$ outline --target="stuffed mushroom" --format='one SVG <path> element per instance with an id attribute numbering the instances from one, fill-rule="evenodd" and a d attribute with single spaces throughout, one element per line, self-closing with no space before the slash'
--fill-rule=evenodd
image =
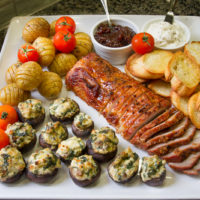
<path id="1" fill-rule="evenodd" d="M 64 140 L 68 138 L 68 132 L 67 128 L 58 121 L 56 122 L 50 122 L 46 123 L 44 127 L 42 128 L 41 133 L 39 137 L 39 142 L 42 147 L 47 148 L 51 148 L 52 150 L 56 150 L 58 146 L 59 143 Z"/>
<path id="2" fill-rule="evenodd" d="M 22 152 L 24 153 L 28 151 L 33 148 L 36 142 L 36 130 L 32 128 L 33 127 L 29 124 L 25 122 L 26 123 L 19 122 L 17 122 L 11 125 L 11 124 L 8 125 L 6 130 L 5 133 L 9 136 L 10 142 L 11 145 L 17 148 Z"/>
<path id="3" fill-rule="evenodd" d="M 139 156 L 135 153 L 129 148 L 128 148 L 124 150 L 126 151 L 121 152 L 109 166 L 108 169 L 108 173 L 112 180 L 118 183 L 126 183 L 128 182 L 137 174 L 139 166 Z"/>
<path id="4" fill-rule="evenodd" d="M 77 157 L 81 155 L 84 151 L 86 147 L 85 142 L 80 138 L 76 137 L 72 137 L 68 139 L 63 141 L 60 143 L 56 152 L 56 155 L 64 162 L 68 164 L 74 157 Z"/>
<path id="5" fill-rule="evenodd" d="M 43 122 L 45 118 L 45 110 L 43 106 L 41 101 L 36 99 L 27 99 L 27 100 L 18 104 L 18 113 L 20 120 L 20 121 L 29 123 L 31 125 L 34 127 L 35 127 Z"/>
<path id="6" fill-rule="evenodd" d="M 100 177 L 101 169 L 99 165 L 93 158 L 91 155 L 81 155 L 83 156 L 73 158 L 70 165 L 69 170 L 70 175 L 75 184 L 76 184 L 82 187 L 85 187 L 92 184 L 97 181 L 98 178 Z"/>
<path id="7" fill-rule="evenodd" d="M 91 135 L 87 142 L 88 154 L 92 155 L 94 159 L 101 162 L 105 162 L 110 160 L 116 155 L 117 151 L 118 139 L 116 135 L 114 130 L 108 127 L 102 127 L 102 128 L 97 130 L 93 130 L 91 133 Z"/>
<path id="8" fill-rule="evenodd" d="M 167 162 L 161 159 L 156 155 L 149 157 L 143 157 L 142 160 L 140 173 L 142 181 L 147 184 L 151 186 L 158 186 L 162 185 L 164 180 L 166 176 L 166 172 L 165 163 Z"/>
<path id="9" fill-rule="evenodd" d="M 4 183 L 12 183 L 18 180 L 22 175 L 25 170 L 26 165 L 23 157 L 20 151 L 16 148 L 9 145 L 4 148 L 3 147 L 0 151 L 0 181 Z"/>
<path id="10" fill-rule="evenodd" d="M 72 124 L 72 132 L 78 137 L 85 137 L 89 135 L 94 127 L 94 122 L 92 120 L 90 116 L 82 112 L 81 112 L 77 115 L 76 115 Z"/>
<path id="11" fill-rule="evenodd" d="M 43 149 L 34 153 L 29 157 L 27 165 L 26 175 L 31 181 L 39 183 L 45 183 L 50 181 L 57 173 L 59 168 L 61 168 L 61 162 L 59 158 L 48 148 L 44 148 L 46 149 Z"/>
<path id="12" fill-rule="evenodd" d="M 69 98 L 61 98 L 57 99 L 50 105 L 49 110 L 50 116 L 53 121 L 68 122 L 72 122 L 76 114 L 78 114 L 80 111 L 78 104 L 73 100 Z"/>

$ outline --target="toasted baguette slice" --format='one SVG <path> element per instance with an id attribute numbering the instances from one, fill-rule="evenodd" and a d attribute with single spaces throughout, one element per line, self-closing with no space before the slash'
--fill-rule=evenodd
<path id="1" fill-rule="evenodd" d="M 148 84 L 148 88 L 149 88 L 155 92 L 155 93 L 165 97 L 170 97 L 171 88 L 170 83 L 166 82 L 162 80 L 155 80 L 153 81 Z"/>
<path id="2" fill-rule="evenodd" d="M 190 96 L 191 94 L 195 89 L 199 83 L 200 79 L 200 69 L 198 65 L 190 60 L 183 52 L 179 51 L 175 53 L 172 59 L 169 64 L 168 69 L 170 70 L 171 76 L 173 80 L 171 80 L 172 89 L 176 91 L 180 96 Z M 192 92 L 188 92 L 189 90 L 193 90 Z"/>
<path id="3" fill-rule="evenodd" d="M 194 62 L 198 65 L 200 66 L 200 42 L 198 41 L 193 41 L 193 42 L 186 44 L 184 48 L 184 53 Z"/>
<path id="4" fill-rule="evenodd" d="M 188 104 L 188 113 L 191 120 L 194 125 L 199 129 L 200 129 L 200 92 L 197 92 L 199 93 L 195 93 L 192 97 L 190 97 Z"/>
<path id="5" fill-rule="evenodd" d="M 162 77 L 164 75 L 158 74 L 154 74 L 149 72 L 144 68 L 143 57 L 142 55 L 134 54 L 133 55 L 129 57 L 126 63 L 126 72 L 127 72 L 136 77 L 142 79 L 157 79 Z"/>
<path id="6" fill-rule="evenodd" d="M 188 116 L 188 104 L 189 98 L 187 97 L 182 97 L 178 95 L 175 91 L 171 91 L 170 97 L 171 95 L 171 101 L 174 106 L 181 111 L 187 116 Z"/>
<path id="7" fill-rule="evenodd" d="M 170 60 L 172 59 L 173 55 L 173 53 L 168 51 L 160 50 L 155 50 L 151 52 L 150 53 L 144 54 L 143 59 L 144 66 L 147 71 L 151 73 L 157 74 L 161 74 L 164 75 L 165 69 L 168 65 Z"/>

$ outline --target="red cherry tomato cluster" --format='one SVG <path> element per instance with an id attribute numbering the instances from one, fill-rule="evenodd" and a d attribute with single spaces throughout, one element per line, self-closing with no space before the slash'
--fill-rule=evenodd
<path id="1" fill-rule="evenodd" d="M 150 52 L 154 49 L 154 40 L 153 36 L 148 33 L 144 32 L 140 33 L 139 33 L 135 35 L 134 36 L 132 39 L 132 47 L 135 52 L 139 54 L 144 54 Z"/>
<path id="2" fill-rule="evenodd" d="M 76 25 L 74 21 L 71 17 L 66 16 L 64 17 L 60 17 L 56 22 L 55 26 L 55 30 L 56 34 L 54 36 L 53 40 L 55 48 L 61 52 L 66 53 L 70 53 L 75 48 L 76 44 L 76 40 L 74 34 L 76 27 Z"/>

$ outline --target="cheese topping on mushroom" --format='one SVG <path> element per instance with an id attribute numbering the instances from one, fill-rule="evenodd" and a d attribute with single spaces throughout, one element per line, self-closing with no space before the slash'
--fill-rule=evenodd
<path id="1" fill-rule="evenodd" d="M 79 114 L 75 116 L 74 121 L 74 125 L 81 130 L 84 130 L 92 126 L 93 124 L 93 122 L 90 116 L 82 112 L 79 113 Z"/>
<path id="2" fill-rule="evenodd" d="M 20 151 L 19 151 L 14 147 L 10 146 L 6 146 L 6 147 L 1 149 L 0 152 L 0 181 L 5 181 L 9 178 L 11 178 L 13 177 L 24 170 L 25 166 L 26 166 L 24 160 Z"/>
<path id="3" fill-rule="evenodd" d="M 43 107 L 42 106 L 42 102 L 40 100 L 34 99 L 29 99 L 23 102 L 21 102 L 18 104 L 18 108 L 21 113 L 23 117 L 28 119 L 35 118 L 39 116 L 40 116 L 45 113 L 45 111 Z"/>

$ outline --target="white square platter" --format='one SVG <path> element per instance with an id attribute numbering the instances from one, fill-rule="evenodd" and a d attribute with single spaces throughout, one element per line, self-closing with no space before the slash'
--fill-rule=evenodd
<path id="1" fill-rule="evenodd" d="M 100 178 L 95 185 L 87 188 L 81 188 L 74 184 L 69 176 L 67 167 L 63 165 L 55 179 L 52 183 L 46 184 L 40 184 L 32 183 L 23 176 L 17 183 L 11 184 L 0 184 L 0 199 L 196 199 L 200 198 L 200 177 L 192 177 L 177 173 L 167 167 L 167 177 L 162 187 L 150 187 L 142 183 L 138 177 L 133 180 L 130 184 L 122 185 L 114 183 L 108 176 L 106 169 L 106 163 L 102 167 L 102 173 Z M 5 74 L 6 70 L 9 66 L 17 61 L 17 53 L 18 49 L 24 42 L 21 36 L 22 34 L 22 30 L 26 22 L 33 17 L 17 17 L 13 18 L 9 27 L 2 49 L 0 57 L 0 88 L 6 85 L 5 80 Z M 77 101 L 82 111 L 90 115 L 93 119 L 95 123 L 95 127 L 99 128 L 103 126 L 108 126 L 108 124 L 104 118 L 95 110 L 87 105 L 87 104 L 73 94 L 73 92 L 67 91 L 64 86 L 60 96 L 65 97 L 67 96 Z M 77 25 L 76 32 L 83 32 L 90 33 L 91 27 L 99 20 L 106 17 L 101 15 L 77 15 L 73 17 Z M 191 34 L 191 40 L 196 40 L 200 41 L 200 18 L 195 16 L 177 16 L 176 18 L 185 23 L 190 28 Z M 120 16 L 131 20 L 141 28 L 144 23 L 151 18 L 159 17 L 161 16 L 145 15 L 122 15 Z M 142 157 L 147 155 L 146 153 L 136 148 L 119 136 L 120 143 L 119 144 L 119 152 L 129 146 Z M 43 100 L 46 110 L 46 117 L 45 122 L 50 120 L 48 113 L 48 106 L 50 102 L 40 96 L 37 92 L 33 92 L 33 97 Z M 61 17 L 59 16 L 42 16 L 50 22 Z M 71 130 L 69 125 L 69 131 L 71 137 L 72 135 Z M 37 144 L 33 151 L 39 148 Z M 116 66 L 118 67 L 123 70 L 123 66 Z M 37 128 L 39 133 L 41 127 Z"/>

